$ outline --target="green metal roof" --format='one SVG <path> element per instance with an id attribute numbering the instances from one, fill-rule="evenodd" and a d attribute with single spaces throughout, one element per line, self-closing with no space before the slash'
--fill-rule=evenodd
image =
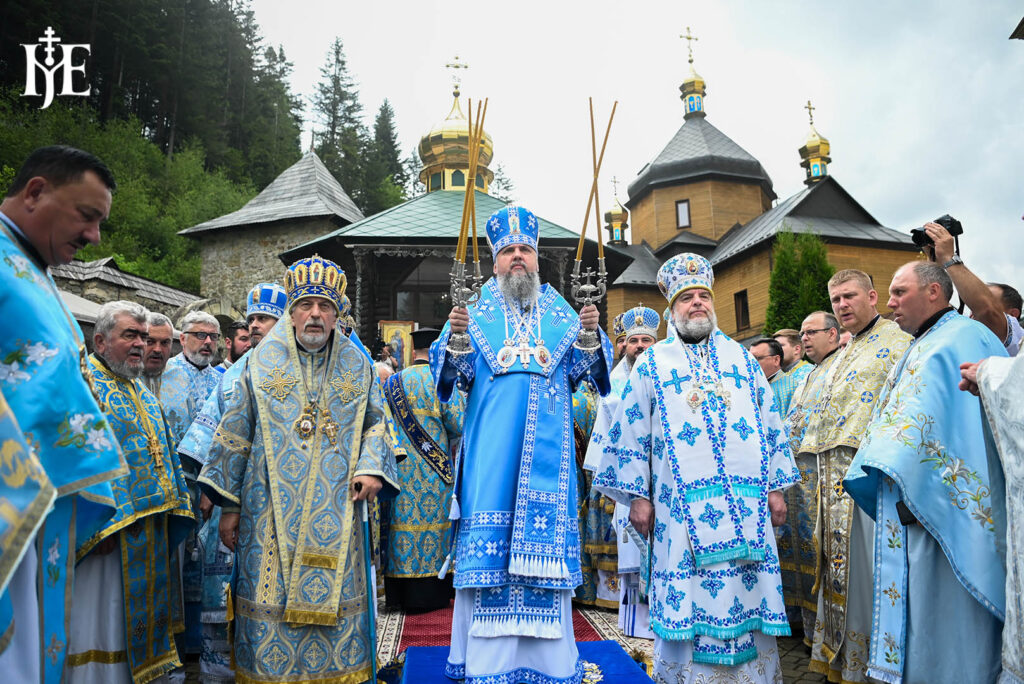
<path id="1" fill-rule="evenodd" d="M 464 193 L 441 190 L 422 195 L 379 213 L 355 222 L 293 249 L 305 251 L 325 241 L 337 239 L 359 242 L 368 239 L 378 242 L 448 242 L 457 240 L 462 216 Z M 477 190 L 475 201 L 478 238 L 482 244 L 486 244 L 485 223 L 492 213 L 505 206 L 503 201 Z M 578 242 L 579 234 L 544 219 L 538 216 L 541 247 L 549 239 L 568 239 Z"/>

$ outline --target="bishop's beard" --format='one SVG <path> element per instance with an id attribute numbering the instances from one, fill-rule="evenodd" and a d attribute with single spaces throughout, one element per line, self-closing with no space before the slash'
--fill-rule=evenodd
<path id="1" fill-rule="evenodd" d="M 673 322 L 681 338 L 693 340 L 701 340 L 707 337 L 717 325 L 717 318 L 714 312 L 710 311 L 707 318 L 690 319 L 690 320 L 685 319 L 681 316 L 673 315 Z"/>
<path id="2" fill-rule="evenodd" d="M 514 300 L 522 304 L 527 304 L 535 301 L 539 293 L 540 285 L 539 272 L 530 273 L 505 273 L 497 276 L 499 288 L 506 300 Z"/>

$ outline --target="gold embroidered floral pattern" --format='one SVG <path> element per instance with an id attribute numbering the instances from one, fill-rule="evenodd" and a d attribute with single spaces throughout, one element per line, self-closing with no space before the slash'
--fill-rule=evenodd
<path id="1" fill-rule="evenodd" d="M 882 592 L 889 597 L 893 607 L 898 600 L 902 598 L 902 595 L 897 588 L 895 582 L 892 582 L 890 586 Z"/>

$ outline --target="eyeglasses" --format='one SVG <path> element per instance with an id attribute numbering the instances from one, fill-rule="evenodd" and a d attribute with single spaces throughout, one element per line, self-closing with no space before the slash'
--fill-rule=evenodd
<path id="1" fill-rule="evenodd" d="M 754 358 L 759 361 L 769 358 L 774 357 L 778 357 L 778 355 L 772 354 L 768 354 L 766 355 L 758 356 L 754 355 Z"/>
<path id="2" fill-rule="evenodd" d="M 220 333 L 211 333 L 199 331 L 187 331 L 183 334 L 194 335 L 199 341 L 204 342 L 208 339 L 212 340 L 213 342 L 217 342 L 220 337 Z"/>
<path id="3" fill-rule="evenodd" d="M 830 329 L 814 329 L 802 330 L 799 334 L 801 338 L 809 337 L 815 333 L 824 332 Z"/>

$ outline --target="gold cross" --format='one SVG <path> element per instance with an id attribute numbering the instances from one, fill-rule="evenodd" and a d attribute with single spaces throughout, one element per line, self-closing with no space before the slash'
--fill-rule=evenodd
<path id="1" fill-rule="evenodd" d="M 455 55 L 453 61 L 446 64 L 445 67 L 451 71 L 454 89 L 457 95 L 460 89 L 460 78 L 457 70 L 468 68 L 468 64 L 461 62 L 459 56 Z"/>
<path id="2" fill-rule="evenodd" d="M 686 34 L 680 34 L 680 37 L 688 41 L 689 64 L 693 64 L 692 42 L 698 40 L 698 38 L 691 34 L 690 27 L 686 26 Z"/>
<path id="3" fill-rule="evenodd" d="M 362 381 L 356 378 L 355 374 L 351 371 L 348 371 L 331 380 L 332 387 L 339 393 L 342 402 L 349 402 L 356 398 L 363 389 L 363 385 Z"/>
<path id="4" fill-rule="evenodd" d="M 274 669 L 277 669 L 288 660 L 288 658 L 280 647 L 275 643 L 263 660 Z"/>
<path id="5" fill-rule="evenodd" d="M 810 100 L 808 100 L 804 108 L 808 111 L 811 126 L 813 124 L 813 110 L 815 109 L 812 105 Z"/>
<path id="6" fill-rule="evenodd" d="M 292 387 L 299 382 L 296 378 L 285 373 L 283 369 L 275 367 L 265 379 L 259 384 L 259 388 L 271 394 L 279 401 L 284 401 L 285 397 L 291 392 Z"/>

